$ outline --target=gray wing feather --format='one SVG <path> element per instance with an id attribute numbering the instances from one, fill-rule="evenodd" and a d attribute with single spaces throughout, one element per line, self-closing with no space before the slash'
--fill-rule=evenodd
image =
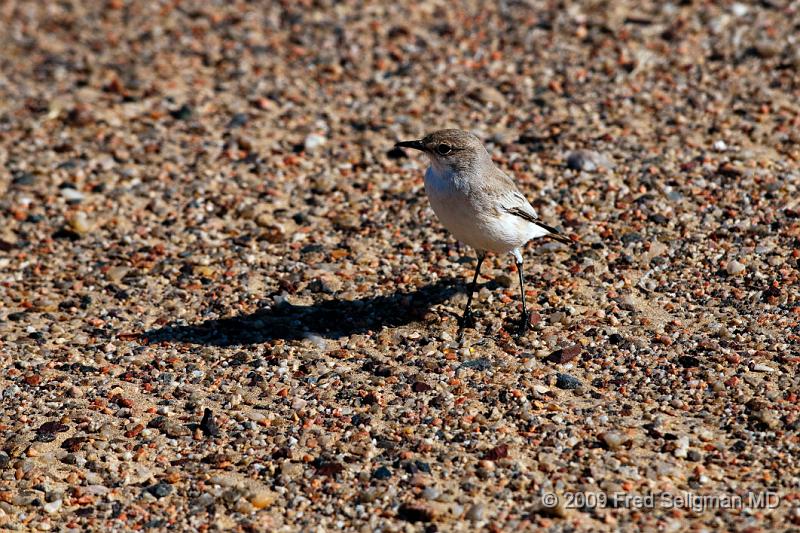
<path id="1" fill-rule="evenodd" d="M 547 224 L 540 220 L 537 213 L 524 196 L 516 189 L 511 197 L 514 199 L 510 203 L 517 204 L 510 206 L 504 205 L 503 209 L 510 214 L 517 216 L 538 226 L 549 232 L 549 236 L 558 241 L 567 244 L 572 244 L 572 241 L 567 236 L 563 235 L 555 228 Z"/>
<path id="2" fill-rule="evenodd" d="M 566 236 L 561 234 L 558 230 L 546 224 L 539 219 L 538 214 L 519 190 L 513 179 L 495 167 L 493 172 L 490 172 L 486 180 L 490 190 L 503 192 L 498 195 L 496 191 L 493 195 L 497 198 L 500 208 L 508 213 L 521 218 L 542 228 L 548 232 L 548 236 L 565 244 L 572 244 L 572 240 Z"/>

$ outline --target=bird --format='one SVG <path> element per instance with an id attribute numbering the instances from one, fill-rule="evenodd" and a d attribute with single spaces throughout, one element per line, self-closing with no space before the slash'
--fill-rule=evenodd
<path id="1" fill-rule="evenodd" d="M 511 253 L 518 269 L 522 312 L 518 334 L 525 334 L 530 324 L 525 299 L 522 247 L 532 239 L 548 237 L 566 244 L 572 244 L 572 240 L 541 220 L 539 216 L 512 179 L 495 165 L 490 155 L 478 137 L 467 131 L 456 129 L 443 129 L 431 133 L 421 139 L 397 142 L 394 147 L 418 150 L 427 155 L 430 164 L 424 175 L 425 191 L 435 215 L 456 239 L 475 249 L 477 256 L 477 264 L 468 292 L 467 302 L 459 326 L 460 334 L 473 319 L 471 305 L 483 261 L 488 253 L 504 254 Z"/>

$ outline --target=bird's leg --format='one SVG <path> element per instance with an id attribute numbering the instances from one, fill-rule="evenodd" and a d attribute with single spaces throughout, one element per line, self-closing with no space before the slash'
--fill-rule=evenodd
<path id="1" fill-rule="evenodd" d="M 520 291 L 520 295 L 522 306 L 522 314 L 519 332 L 520 335 L 524 334 L 529 327 L 529 318 L 526 306 L 526 301 L 524 283 L 523 263 L 521 254 L 519 253 L 514 254 L 519 277 Z"/>
<path id="2" fill-rule="evenodd" d="M 473 278 L 468 290 L 468 298 L 459 329 L 461 332 L 467 324 L 472 318 L 471 306 L 473 295 L 476 289 L 477 281 L 484 258 L 486 254 L 483 252 L 477 252 L 477 263 Z"/>

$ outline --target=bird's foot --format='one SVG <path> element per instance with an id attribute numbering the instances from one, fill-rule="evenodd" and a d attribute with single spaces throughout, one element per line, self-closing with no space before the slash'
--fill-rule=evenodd
<path id="1" fill-rule="evenodd" d="M 467 327 L 475 327 L 476 322 L 474 315 L 471 310 L 469 310 L 464 312 L 464 313 L 459 320 L 459 327 L 460 331 Z"/>
<path id="2" fill-rule="evenodd" d="M 518 337 L 524 336 L 530 328 L 530 314 L 525 310 L 522 314 L 517 334 Z"/>

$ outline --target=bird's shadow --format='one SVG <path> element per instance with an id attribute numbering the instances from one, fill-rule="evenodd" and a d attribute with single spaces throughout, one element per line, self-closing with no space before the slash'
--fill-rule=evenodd
<path id="1" fill-rule="evenodd" d="M 194 325 L 169 325 L 141 333 L 138 337 L 148 343 L 172 342 L 215 346 L 250 345 L 278 339 L 289 340 L 307 338 L 312 334 L 333 339 L 379 330 L 382 326 L 396 327 L 422 319 L 430 307 L 447 300 L 455 294 L 464 291 L 463 281 L 452 278 L 443 278 L 434 283 L 409 291 L 352 300 L 335 299 L 322 301 L 308 306 L 299 306 L 285 302 L 245 315 L 210 320 Z"/>

